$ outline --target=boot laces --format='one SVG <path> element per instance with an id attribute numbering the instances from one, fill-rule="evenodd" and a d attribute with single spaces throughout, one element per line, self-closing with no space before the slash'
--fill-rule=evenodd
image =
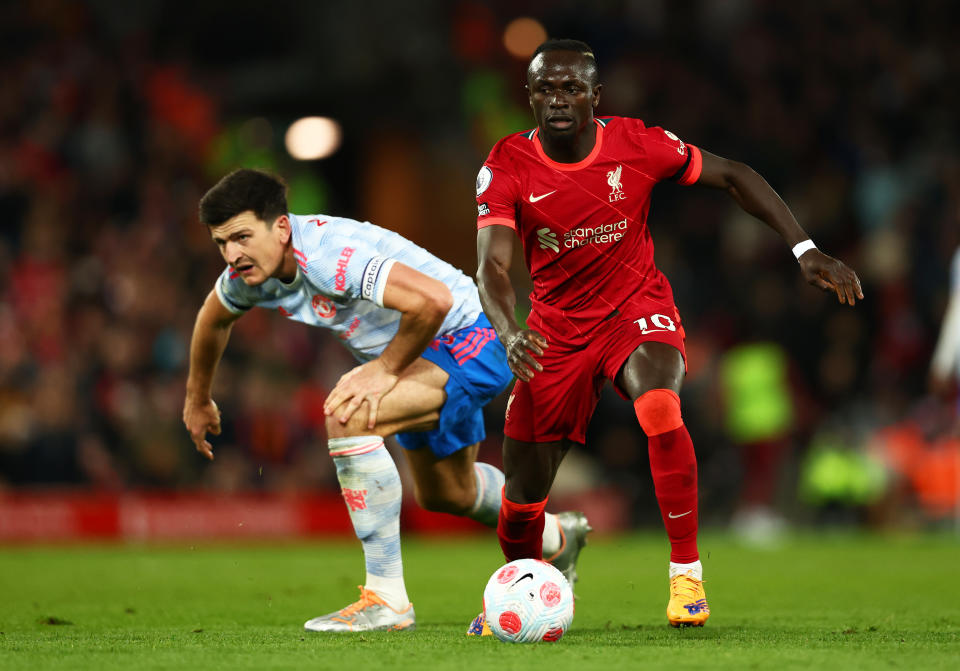
<path id="1" fill-rule="evenodd" d="M 671 588 L 672 596 L 676 598 L 685 599 L 696 600 L 700 595 L 702 581 L 699 581 L 692 577 L 689 572 L 684 574 L 679 574 L 671 580 Z"/>
<path id="2" fill-rule="evenodd" d="M 378 605 L 382 602 L 377 595 L 372 591 L 366 589 L 362 586 L 358 586 L 361 592 L 361 596 L 358 601 L 346 607 L 340 611 L 340 616 L 349 617 L 366 608 L 373 605 Z"/>

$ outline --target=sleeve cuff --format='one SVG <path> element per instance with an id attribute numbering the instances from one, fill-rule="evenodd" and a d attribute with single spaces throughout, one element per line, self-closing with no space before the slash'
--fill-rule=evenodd
<path id="1" fill-rule="evenodd" d="M 223 278 L 222 276 L 215 282 L 214 289 L 216 294 L 222 305 L 230 312 L 234 314 L 242 314 L 249 310 L 249 308 L 239 306 L 232 302 L 224 293 L 222 287 Z"/>
<path id="2" fill-rule="evenodd" d="M 702 172 L 702 155 L 700 151 L 696 146 L 688 144 L 687 147 L 690 154 L 690 160 L 685 172 L 678 181 L 683 185 L 691 185 L 697 182 Z"/>
<path id="3" fill-rule="evenodd" d="M 500 225 L 508 227 L 516 231 L 516 225 L 515 220 L 504 217 L 489 217 L 479 220 L 478 221 L 477 226 L 478 230 L 491 225 Z"/>

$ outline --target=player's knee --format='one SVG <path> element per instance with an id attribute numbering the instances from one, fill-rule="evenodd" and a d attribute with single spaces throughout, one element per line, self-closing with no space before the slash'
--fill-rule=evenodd
<path id="1" fill-rule="evenodd" d="M 338 408 L 333 414 L 325 418 L 325 427 L 328 438 L 336 438 L 351 437 L 365 435 L 381 435 L 377 429 L 369 429 L 367 426 L 367 412 L 362 408 L 355 412 L 346 423 L 341 423 L 339 419 L 342 408 Z"/>
<path id="2" fill-rule="evenodd" d="M 653 389 L 645 393 L 635 400 L 634 405 L 637 417 L 642 428 L 646 435 L 651 436 L 662 434 L 680 427 L 683 423 L 679 396 L 674 391 L 667 389 Z"/>
<path id="3" fill-rule="evenodd" d="M 504 494 L 508 500 L 516 504 L 524 505 L 528 505 L 540 502 L 546 500 L 552 485 L 552 480 L 513 478 L 508 477 L 505 482 Z"/>
<path id="4" fill-rule="evenodd" d="M 325 418 L 325 427 L 328 439 L 333 438 L 341 438 L 354 436 L 359 434 L 353 433 L 353 424 L 349 421 L 345 424 L 340 422 L 336 413 Z"/>

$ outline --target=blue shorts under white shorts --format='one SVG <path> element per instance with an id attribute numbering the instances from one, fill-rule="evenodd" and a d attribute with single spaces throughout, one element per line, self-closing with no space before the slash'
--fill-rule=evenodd
<path id="1" fill-rule="evenodd" d="M 442 368 L 450 375 L 445 387 L 446 400 L 440 411 L 438 428 L 429 431 L 397 433 L 396 437 L 401 446 L 407 449 L 418 449 L 428 445 L 436 457 L 442 458 L 485 439 L 485 432 L 482 408 L 505 389 L 513 377 L 507 363 L 505 350 L 486 316 L 482 312 L 473 325 L 434 340 L 421 356 Z"/>

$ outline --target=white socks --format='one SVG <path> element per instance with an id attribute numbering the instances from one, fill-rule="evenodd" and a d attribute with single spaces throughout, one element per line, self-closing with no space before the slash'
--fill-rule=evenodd
<path id="1" fill-rule="evenodd" d="M 692 571 L 692 577 L 701 581 L 703 580 L 703 572 L 701 562 L 698 560 L 692 563 L 680 563 L 670 562 L 669 567 L 669 578 L 671 579 L 678 575 L 686 574 L 688 571 Z"/>
<path id="2" fill-rule="evenodd" d="M 390 607 L 399 612 L 405 610 L 410 603 L 405 589 L 405 585 L 402 576 L 398 578 L 387 578 L 375 575 L 368 572 L 366 577 L 365 588 L 373 591 L 389 605 Z"/>
<path id="3" fill-rule="evenodd" d="M 562 543 L 558 519 L 555 514 L 545 513 L 545 518 L 542 544 L 542 555 L 544 559 L 548 559 L 559 551 Z"/>
<path id="4" fill-rule="evenodd" d="M 410 603 L 404 586 L 399 531 L 399 520 L 402 494 L 400 478 L 395 465 L 380 436 L 359 436 L 328 439 L 328 447 L 335 464 L 342 493 L 356 533 L 363 546 L 367 575 L 365 587 L 374 591 L 393 608 L 401 612 Z"/>
<path id="5" fill-rule="evenodd" d="M 501 504 L 501 494 L 505 479 L 503 472 L 491 465 L 483 462 L 477 462 L 473 464 L 477 494 L 471 510 L 465 515 L 489 527 L 496 528 L 498 521 L 498 517 Z"/>

